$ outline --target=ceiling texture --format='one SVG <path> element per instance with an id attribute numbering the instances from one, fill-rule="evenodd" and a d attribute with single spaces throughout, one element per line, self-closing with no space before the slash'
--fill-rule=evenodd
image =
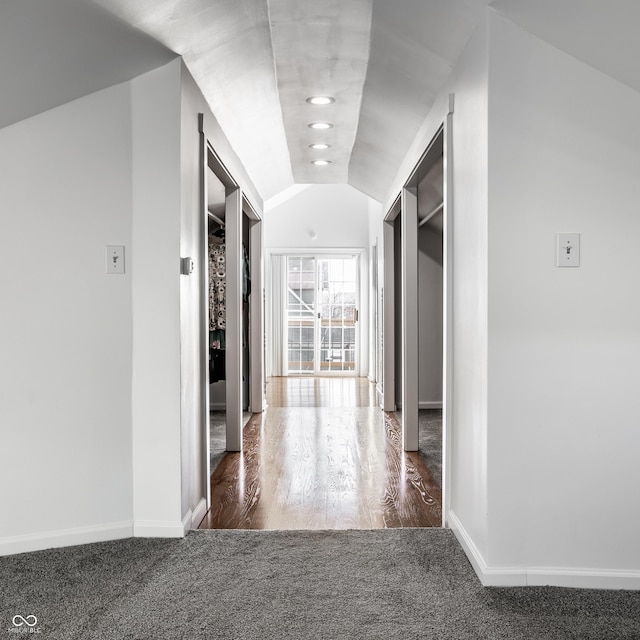
<path id="1" fill-rule="evenodd" d="M 264 200 L 273 197 L 294 184 L 347 183 L 379 201 L 386 198 L 398 167 L 475 28 L 488 9 L 500 13 L 533 34 L 633 88 L 640 91 L 640 40 L 637 36 L 640 14 L 639 0 L 453 0 L 160 0 L 2 0 L 0 7 L 0 76 L 4 93 L 0 106 L 0 127 L 151 70 L 180 55 L 198 83 L 213 112 Z M 315 95 L 331 96 L 335 101 L 322 107 L 305 101 Z M 328 121 L 333 127 L 314 131 L 308 124 Z M 309 148 L 315 142 L 331 145 L 326 151 Z M 312 160 L 329 160 L 326 166 L 313 166 Z"/>

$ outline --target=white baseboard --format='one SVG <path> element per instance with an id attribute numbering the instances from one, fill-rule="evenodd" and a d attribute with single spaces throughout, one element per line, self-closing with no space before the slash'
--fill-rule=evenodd
<path id="1" fill-rule="evenodd" d="M 198 504 L 193 512 L 190 529 L 197 528 L 198 526 L 205 516 L 207 512 L 207 506 L 205 497 L 203 497 Z"/>
<path id="2" fill-rule="evenodd" d="M 419 409 L 442 409 L 442 401 L 419 401 Z"/>
<path id="3" fill-rule="evenodd" d="M 532 586 L 553 586 L 575 588 L 621 590 L 619 589 L 640 591 L 640 571 L 610 570 L 588 569 L 554 568 L 537 567 L 527 569 L 527 585 Z"/>
<path id="4" fill-rule="evenodd" d="M 466 554 L 483 586 L 507 587 L 518 586 L 548 586 L 591 589 L 615 589 L 640 590 L 640 571 L 609 570 L 554 567 L 489 567 L 469 535 L 453 511 L 449 511 L 449 518 L 450 527 Z"/>
<path id="5" fill-rule="evenodd" d="M 129 521 L 109 524 L 81 527 L 71 529 L 48 531 L 39 533 L 0 538 L 0 556 L 36 551 L 47 549 L 93 543 L 128 538 L 133 535 L 133 524 Z"/>
<path id="6" fill-rule="evenodd" d="M 210 403 L 210 410 L 215 411 L 222 411 L 226 410 L 226 403 L 224 402 L 214 402 Z"/>
<path id="7" fill-rule="evenodd" d="M 203 497 L 194 510 L 189 509 L 182 520 L 182 536 L 186 535 L 187 532 L 195 527 L 197 527 L 204 517 L 206 513 L 206 499 Z"/>
<path id="8" fill-rule="evenodd" d="M 450 510 L 448 516 L 449 526 L 461 545 L 479 579 L 484 586 L 526 586 L 526 573 L 521 569 L 516 570 L 510 569 L 497 571 L 488 567 L 482 555 L 454 512 Z"/>
<path id="9" fill-rule="evenodd" d="M 158 538 L 179 538 L 184 537 L 186 527 L 181 520 L 176 522 L 170 521 L 144 521 L 140 520 L 133 523 L 133 537 Z M 190 521 L 191 515 L 191 509 L 187 513 Z"/>
<path id="10" fill-rule="evenodd" d="M 191 525 L 193 518 L 193 513 L 191 509 L 189 509 L 182 519 L 182 535 L 184 536 L 191 529 Z"/>

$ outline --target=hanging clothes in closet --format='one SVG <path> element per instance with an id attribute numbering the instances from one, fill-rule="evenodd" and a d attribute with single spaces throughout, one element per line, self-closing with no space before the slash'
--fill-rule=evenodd
<path id="1" fill-rule="evenodd" d="M 243 242 L 242 246 L 243 256 L 243 301 L 245 304 L 248 302 L 251 291 L 251 283 L 250 262 L 248 252 L 245 244 Z"/>
<path id="2" fill-rule="evenodd" d="M 248 252 L 245 244 L 243 242 L 242 247 L 242 275 L 243 273 L 242 287 L 243 312 L 245 312 L 248 304 L 251 291 L 251 283 L 250 264 Z M 242 340 L 243 338 L 243 347 L 247 347 L 249 343 L 249 324 L 246 320 L 243 324 Z"/>
<path id="3" fill-rule="evenodd" d="M 210 384 L 225 379 L 226 317 L 226 254 L 224 229 L 219 229 L 208 236 L 209 300 L 209 362 Z"/>

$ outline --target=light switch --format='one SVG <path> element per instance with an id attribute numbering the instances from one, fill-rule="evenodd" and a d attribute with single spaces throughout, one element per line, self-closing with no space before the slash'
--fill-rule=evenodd
<path id="1" fill-rule="evenodd" d="M 580 267 L 580 233 L 557 233 L 557 267 Z"/>
<path id="2" fill-rule="evenodd" d="M 106 274 L 125 274 L 125 265 L 124 246 L 114 245 L 106 245 Z"/>

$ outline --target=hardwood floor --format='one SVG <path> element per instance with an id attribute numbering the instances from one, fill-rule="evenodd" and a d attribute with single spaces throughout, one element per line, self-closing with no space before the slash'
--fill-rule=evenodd
<path id="1" fill-rule="evenodd" d="M 211 508 L 199 528 L 284 529 L 356 529 L 402 527 L 429 527 L 441 525 L 441 491 L 417 453 L 406 453 L 402 450 L 400 426 L 393 415 L 382 412 L 375 404 L 375 389 L 366 379 L 346 378 L 276 378 L 270 380 L 267 396 L 269 407 L 264 413 L 254 415 L 245 427 L 243 452 L 226 454 L 211 476 Z"/>
<path id="2" fill-rule="evenodd" d="M 268 407 L 372 407 L 377 407 L 375 386 L 365 378 L 341 377 L 330 378 L 326 377 L 281 377 L 269 379 L 266 396 Z"/>

